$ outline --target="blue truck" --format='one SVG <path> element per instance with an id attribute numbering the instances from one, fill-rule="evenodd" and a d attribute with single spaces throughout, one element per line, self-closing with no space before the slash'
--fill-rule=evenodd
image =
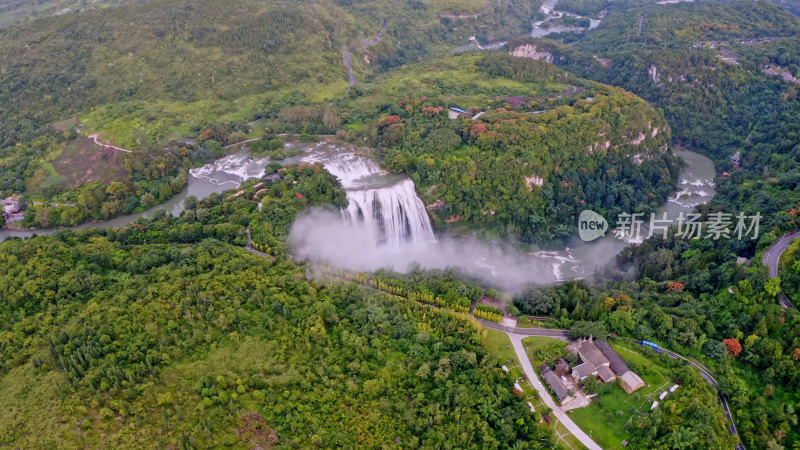
<path id="1" fill-rule="evenodd" d="M 640 342 L 642 346 L 648 346 L 655 350 L 657 350 L 659 346 L 658 345 L 658 344 L 645 340 L 641 340 Z"/>

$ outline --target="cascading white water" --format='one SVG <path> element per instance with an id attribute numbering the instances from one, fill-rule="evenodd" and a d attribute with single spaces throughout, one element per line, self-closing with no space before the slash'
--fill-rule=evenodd
<path id="1" fill-rule="evenodd" d="M 308 162 L 318 162 L 324 165 L 326 169 L 339 179 L 346 191 L 349 204 L 342 212 L 343 216 L 355 225 L 363 225 L 362 229 L 369 233 L 374 241 L 379 244 L 396 247 L 406 244 L 421 244 L 435 241 L 432 227 L 423 202 L 417 196 L 413 181 L 405 177 L 399 178 L 382 173 L 377 163 L 363 156 L 358 155 L 345 149 L 312 154 L 302 159 Z"/>
<path id="2" fill-rule="evenodd" d="M 342 211 L 345 216 L 354 223 L 363 222 L 367 230 L 372 233 L 376 242 L 393 246 L 399 246 L 405 243 L 417 244 L 430 242 L 434 240 L 432 228 L 423 203 L 416 195 L 414 183 L 409 179 L 405 179 L 388 187 L 372 189 L 347 190 L 348 208 Z"/>

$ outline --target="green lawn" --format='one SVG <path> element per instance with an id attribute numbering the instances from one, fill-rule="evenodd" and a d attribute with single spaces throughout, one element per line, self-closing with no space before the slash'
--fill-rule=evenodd
<path id="1" fill-rule="evenodd" d="M 553 343 L 564 342 L 557 339 L 549 337 L 535 336 L 523 338 L 523 344 L 529 354 L 533 351 L 537 350 L 546 346 Z"/>
<path id="2" fill-rule="evenodd" d="M 547 337 L 527 337 L 522 341 L 529 359 L 534 368 L 538 370 L 537 367 L 543 363 L 551 361 L 557 358 L 564 357 L 567 353 L 566 349 L 567 343 L 558 339 Z"/>
<path id="3" fill-rule="evenodd" d="M 517 327 L 520 328 L 558 328 L 555 321 L 534 321 L 531 323 L 524 323 L 518 322 Z"/>
<path id="4" fill-rule="evenodd" d="M 628 364 L 631 369 L 642 377 L 647 385 L 631 394 L 627 394 L 619 385 L 615 383 L 612 391 L 594 398 L 588 407 L 575 409 L 569 412 L 572 419 L 604 449 L 622 449 L 621 442 L 628 438 L 629 434 L 625 430 L 625 425 L 637 409 L 647 413 L 652 403 L 648 398 L 657 399 L 660 392 L 671 385 L 666 370 L 627 344 L 618 341 L 612 342 L 612 346 Z"/>
<path id="5" fill-rule="evenodd" d="M 530 402 L 536 412 L 540 414 L 546 413 L 550 410 L 539 400 L 535 389 L 524 379 L 520 365 L 509 339 L 505 333 L 491 329 L 485 328 L 484 333 L 483 343 L 488 352 L 496 357 L 508 367 L 511 378 L 517 380 L 522 388 L 525 401 Z M 579 450 L 585 448 L 552 414 L 550 428 L 554 435 L 558 448 Z M 531 337 L 525 339 L 523 343 L 527 349 L 536 348 L 550 344 L 557 340 L 545 337 Z M 548 426 L 543 420 L 539 425 L 544 428 Z"/>
<path id="6" fill-rule="evenodd" d="M 496 357 L 502 362 L 513 360 L 517 362 L 516 354 L 507 335 L 503 332 L 487 328 L 483 328 L 483 343 L 488 352 Z"/>

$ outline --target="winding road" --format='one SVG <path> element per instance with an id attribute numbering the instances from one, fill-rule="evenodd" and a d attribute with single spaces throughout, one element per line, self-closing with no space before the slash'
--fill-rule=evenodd
<path id="1" fill-rule="evenodd" d="M 699 371 L 701 376 L 710 384 L 718 390 L 719 386 L 718 382 L 706 368 L 674 352 L 662 347 L 658 347 L 665 353 L 674 359 L 680 359 L 692 366 Z M 729 405 L 726 398 L 722 394 L 718 392 L 719 403 L 721 404 L 724 414 L 730 423 L 729 432 L 732 436 L 738 434 L 734 421 L 730 412 Z M 641 345 L 641 341 L 639 340 L 622 337 L 617 337 L 617 338 Z M 736 447 L 737 450 L 745 450 L 745 448 L 741 442 Z"/>
<path id="2" fill-rule="evenodd" d="M 355 51 L 363 50 L 375 45 L 382 41 L 382 36 L 385 31 L 388 24 L 388 20 L 384 19 L 382 26 L 375 39 L 369 39 L 361 40 L 358 45 L 351 50 L 344 46 L 342 47 L 344 63 L 348 71 L 349 79 L 349 85 L 347 89 L 340 99 L 346 96 L 355 84 L 355 79 L 353 70 L 351 64 L 352 53 Z"/>
<path id="3" fill-rule="evenodd" d="M 769 274 L 770 278 L 777 278 L 779 275 L 779 264 L 781 255 L 783 254 L 792 242 L 800 236 L 800 230 L 784 235 L 774 242 L 770 248 L 764 252 L 762 259 L 762 265 L 769 267 Z M 794 308 L 794 306 L 783 292 L 781 290 L 778 295 L 778 300 L 782 307 L 787 308 Z"/>
<path id="4" fill-rule="evenodd" d="M 600 449 L 598 445 L 576 425 L 560 407 L 555 404 L 546 388 L 542 384 L 534 372 L 522 342 L 525 337 L 532 336 L 542 336 L 558 338 L 570 337 L 568 330 L 550 329 L 517 328 L 483 320 L 479 320 L 482 326 L 504 332 L 509 336 L 515 351 L 526 375 L 538 392 L 547 406 L 553 410 L 554 414 L 575 437 L 589 449 Z M 695 368 L 706 381 L 718 390 L 719 386 L 717 381 L 710 372 L 700 365 L 672 351 L 659 347 L 665 353 L 674 359 L 680 359 Z M 719 402 L 727 419 L 730 423 L 729 432 L 732 436 L 738 434 L 727 400 L 722 394 L 718 392 Z M 642 345 L 640 340 L 622 337 L 617 338 Z M 736 446 L 736 450 L 745 450 L 744 444 L 740 443 Z M 800 235 L 799 231 L 796 237 Z"/>
<path id="5" fill-rule="evenodd" d="M 568 330 L 548 329 L 518 328 L 487 321 L 480 320 L 482 326 L 504 332 L 508 335 L 523 370 L 527 378 L 538 392 L 545 405 L 552 410 L 553 414 L 564 426 L 574 436 L 586 447 L 590 450 L 603 450 L 600 446 L 576 424 L 572 420 L 561 407 L 557 405 L 534 371 L 522 342 L 525 337 L 534 336 L 542 336 L 564 338 L 569 336 Z"/>

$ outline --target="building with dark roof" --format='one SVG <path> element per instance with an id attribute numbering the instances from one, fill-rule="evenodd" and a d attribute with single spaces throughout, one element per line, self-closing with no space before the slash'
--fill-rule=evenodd
<path id="1" fill-rule="evenodd" d="M 607 342 L 603 340 L 596 340 L 594 343 L 596 347 L 600 350 L 606 359 L 610 362 L 609 366 L 616 376 L 620 376 L 628 372 L 629 368 L 617 352 L 613 350 Z"/>
<path id="2" fill-rule="evenodd" d="M 555 372 L 560 376 L 564 376 L 568 374 L 569 374 L 569 365 L 564 359 L 560 359 L 556 365 L 555 368 Z"/>
<path id="3" fill-rule="evenodd" d="M 580 356 L 583 361 L 592 363 L 596 367 L 610 364 L 610 361 L 606 358 L 601 350 L 600 350 L 592 339 L 578 341 L 577 349 Z"/>
<path id="4" fill-rule="evenodd" d="M 541 366 L 541 373 L 545 381 L 550 387 L 560 402 L 569 397 L 568 390 L 557 375 L 550 368 L 545 365 Z"/>

